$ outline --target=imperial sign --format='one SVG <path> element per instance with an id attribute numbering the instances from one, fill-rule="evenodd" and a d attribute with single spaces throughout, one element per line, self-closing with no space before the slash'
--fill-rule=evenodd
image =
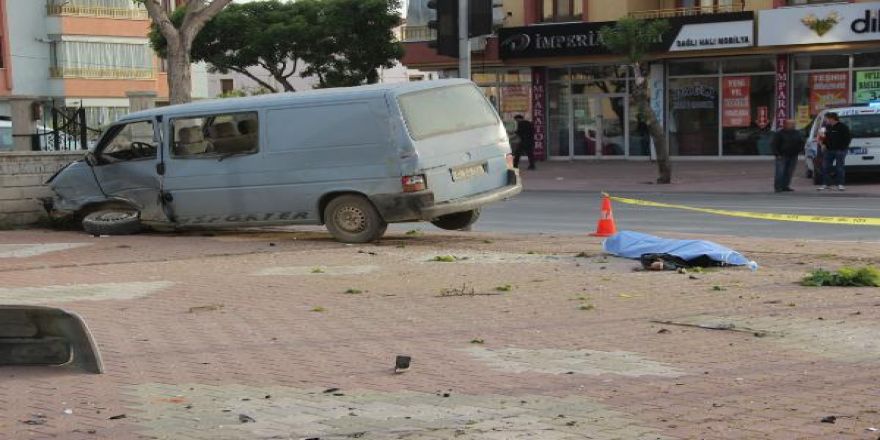
<path id="1" fill-rule="evenodd" d="M 578 22 L 510 28 L 502 28 L 499 32 L 501 58 L 520 58 L 609 54 L 608 50 L 603 46 L 600 35 L 601 28 L 614 26 L 616 22 Z M 657 43 L 653 50 L 657 52 L 672 51 L 693 51 L 754 46 L 754 16 L 752 12 L 738 12 L 685 17 L 669 19 L 670 28 Z"/>

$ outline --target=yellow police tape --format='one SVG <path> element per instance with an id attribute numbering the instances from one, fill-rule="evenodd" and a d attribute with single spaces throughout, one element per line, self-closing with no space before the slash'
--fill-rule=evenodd
<path id="1" fill-rule="evenodd" d="M 850 225 L 871 226 L 880 226 L 880 218 L 864 217 L 847 217 L 768 213 L 726 210 L 694 207 L 682 205 L 671 204 L 613 196 L 609 196 L 612 200 L 626 204 L 651 207 L 677 209 L 733 217 L 756 219 L 780 221 Z"/>

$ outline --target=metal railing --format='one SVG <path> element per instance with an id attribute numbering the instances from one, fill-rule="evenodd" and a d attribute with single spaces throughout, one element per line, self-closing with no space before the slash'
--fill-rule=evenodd
<path id="1" fill-rule="evenodd" d="M 60 5 L 50 4 L 46 6 L 49 15 L 55 15 L 78 16 L 138 20 L 145 20 L 149 19 L 147 10 L 142 8 L 115 8 L 73 5 L 69 4 Z"/>
<path id="2" fill-rule="evenodd" d="M 153 69 L 121 68 L 90 68 L 68 67 L 50 67 L 50 78 L 74 78 L 97 79 L 130 79 L 141 80 L 152 79 L 155 77 Z"/>
<path id="3" fill-rule="evenodd" d="M 404 26 L 402 29 L 402 38 L 404 42 L 433 41 L 436 37 L 436 30 L 428 28 L 427 26 Z"/>
<path id="4" fill-rule="evenodd" d="M 655 19 L 679 17 L 702 15 L 735 12 L 741 12 L 747 10 L 744 2 L 737 2 L 736 4 L 728 5 L 706 6 L 700 6 L 679 8 L 655 10 L 633 11 L 628 14 L 628 17 L 642 19 Z"/>

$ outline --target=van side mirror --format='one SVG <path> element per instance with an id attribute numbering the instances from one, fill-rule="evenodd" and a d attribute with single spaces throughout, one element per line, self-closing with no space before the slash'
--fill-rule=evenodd
<path id="1" fill-rule="evenodd" d="M 161 162 L 156 164 L 156 171 L 158 175 L 164 175 L 166 171 L 165 164 L 164 162 Z"/>
<path id="2" fill-rule="evenodd" d="M 93 152 L 89 151 L 85 154 L 84 158 L 85 162 L 90 166 L 93 167 L 97 165 L 97 159 Z"/>

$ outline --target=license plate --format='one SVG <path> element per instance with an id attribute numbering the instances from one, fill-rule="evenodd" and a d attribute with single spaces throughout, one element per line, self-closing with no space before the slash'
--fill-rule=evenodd
<path id="1" fill-rule="evenodd" d="M 452 181 L 461 181 L 485 174 L 485 169 L 483 164 L 479 164 L 481 165 L 476 165 L 463 167 L 454 169 L 451 169 Z"/>
<path id="2" fill-rule="evenodd" d="M 867 154 L 867 148 L 863 147 L 853 147 L 849 149 L 849 154 L 852 155 L 863 155 Z"/>

